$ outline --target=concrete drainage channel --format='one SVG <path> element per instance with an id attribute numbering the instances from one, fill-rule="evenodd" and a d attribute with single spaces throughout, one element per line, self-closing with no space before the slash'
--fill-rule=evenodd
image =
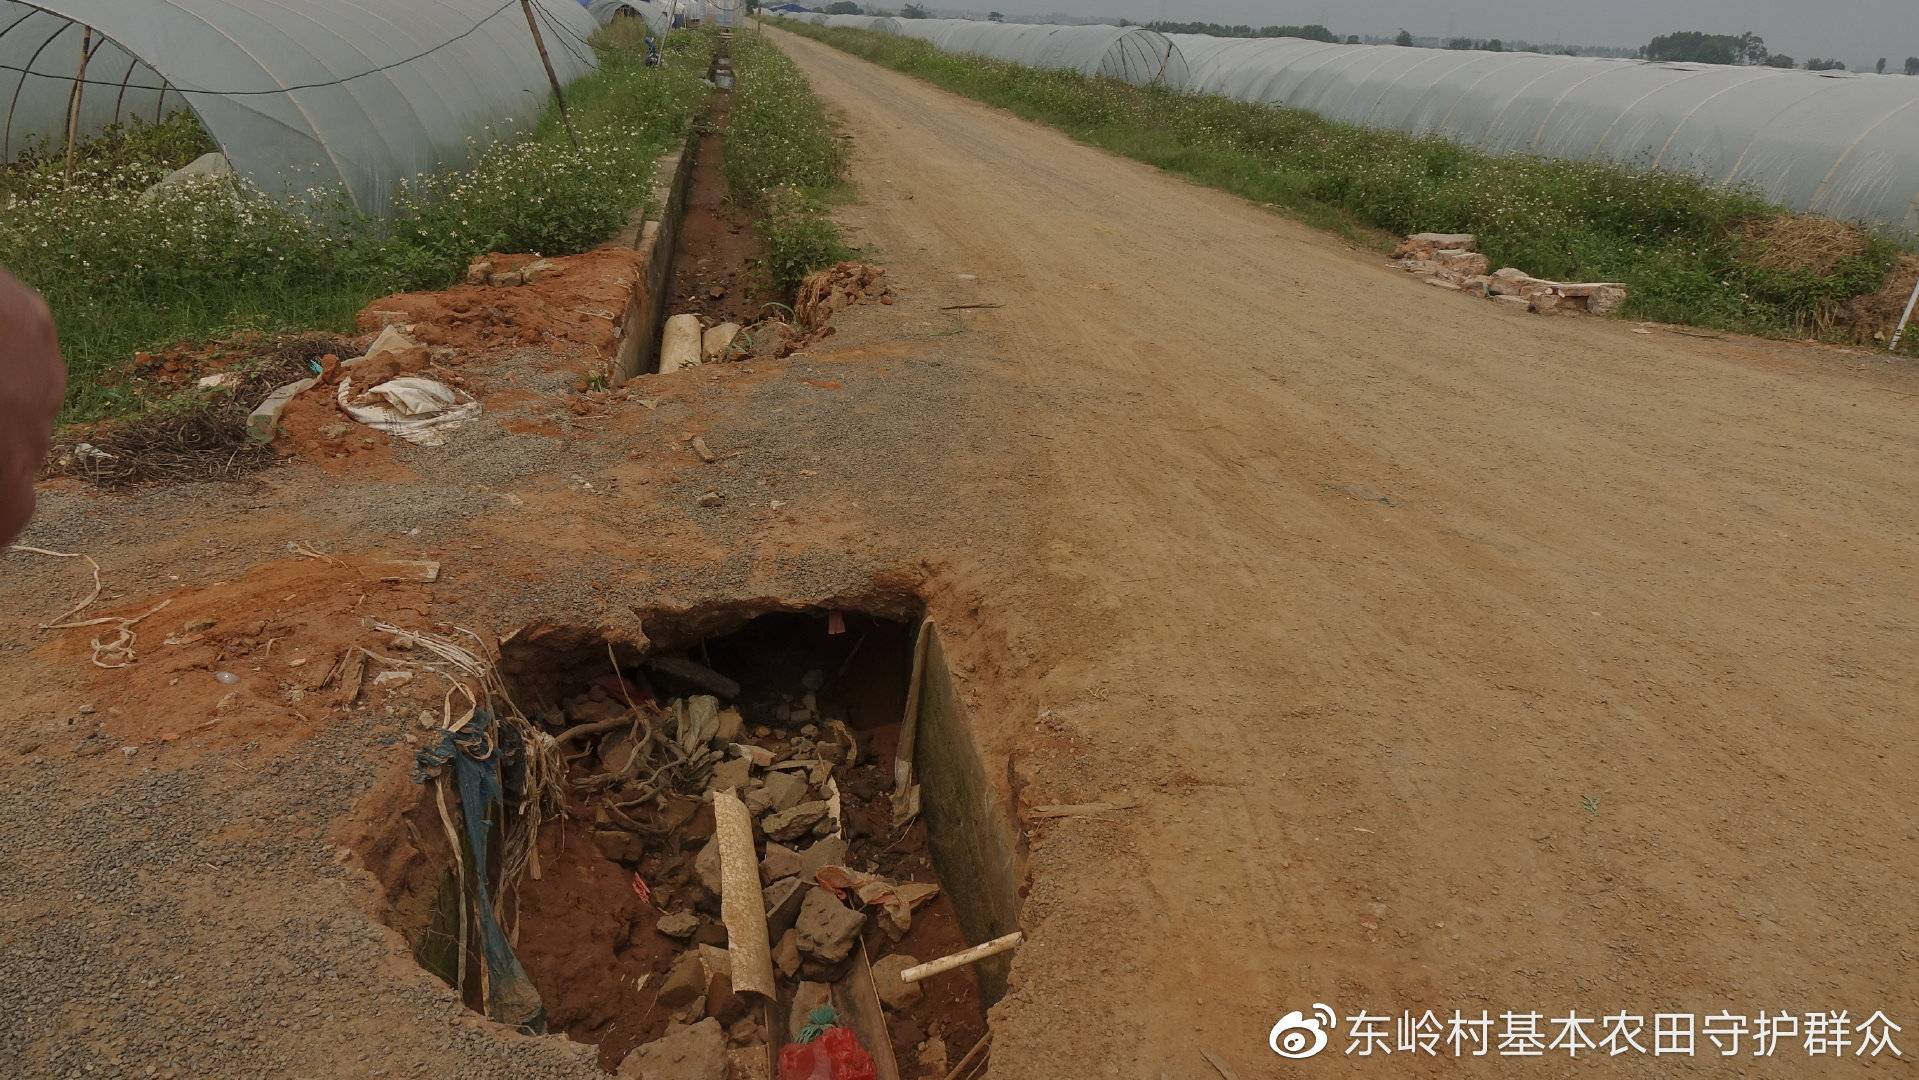
<path id="1" fill-rule="evenodd" d="M 435 779 L 365 855 L 386 888 L 385 919 L 404 935 L 421 965 L 459 991 L 465 1003 L 498 1019 L 597 1045 L 600 1066 L 623 1076 L 777 1077 L 781 1048 L 839 1025 L 871 1055 L 878 1080 L 977 1075 L 984 1064 L 987 1007 L 1004 992 L 1010 955 L 1004 952 L 921 978 L 912 968 L 1015 933 L 1019 882 L 1014 836 L 958 702 L 936 630 L 911 597 L 836 606 L 788 607 L 761 601 L 648 617 L 643 644 L 606 640 L 597 629 L 562 625 L 528 626 L 501 646 L 505 693 L 524 711 L 530 738 L 521 756 L 505 755 L 503 821 L 490 818 L 488 877 L 501 931 L 538 1001 L 500 1002 L 514 971 L 485 949 L 472 876 L 477 861 L 459 810 L 465 791 Z M 528 818 L 541 816 L 541 765 L 553 769 L 536 841 L 526 844 Z"/>
<path id="2" fill-rule="evenodd" d="M 619 383 L 640 375 L 673 371 L 730 355 L 741 327 L 753 324 L 789 301 L 757 270 L 766 250 L 751 220 L 733 202 L 724 172 L 725 137 L 734 79 L 730 50 L 730 32 L 723 33 L 707 76 L 714 87 L 711 103 L 681 151 L 660 160 L 654 201 L 662 208 L 659 218 L 634 225 L 625 238 L 645 256 L 645 271 L 622 321 L 621 347 L 613 367 L 613 381 Z"/>

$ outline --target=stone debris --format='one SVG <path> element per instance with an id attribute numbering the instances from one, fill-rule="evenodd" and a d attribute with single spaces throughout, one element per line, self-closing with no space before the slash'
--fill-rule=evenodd
<path id="1" fill-rule="evenodd" d="M 885 301 L 889 292 L 883 269 L 866 263 L 847 261 L 814 272 L 806 277 L 798 290 L 794 305 L 795 322 L 804 327 L 815 328 L 823 326 L 833 313 L 868 297 L 877 297 Z"/>
<path id="2" fill-rule="evenodd" d="M 944 1077 L 948 1074 L 949 1064 L 949 1053 L 945 1041 L 937 1035 L 919 1044 L 917 1051 L 922 1075 L 933 1077 Z"/>
<path id="3" fill-rule="evenodd" d="M 765 846 L 765 853 L 761 859 L 762 880 L 768 884 L 783 878 L 801 875 L 803 864 L 803 854 L 776 842 L 769 841 Z"/>
<path id="4" fill-rule="evenodd" d="M 599 804 L 584 824 L 598 850 L 617 863 L 657 914 L 625 931 L 624 950 L 644 939 L 666 952 L 637 983 L 644 1007 L 672 1026 L 665 1037 L 634 1050 L 620 1065 L 620 1077 L 651 1079 L 743 1074 L 724 1052 L 761 1066 L 768 1060 L 767 1032 L 754 1022 L 760 995 L 735 988 L 727 927 L 720 919 L 726 886 L 716 834 L 715 792 L 730 791 L 740 802 L 726 807 L 736 844 L 738 808 L 753 817 L 757 881 L 767 922 L 769 971 L 784 996 L 799 986 L 794 1016 L 805 1018 L 808 1001 L 827 1005 L 851 977 L 866 985 L 861 942 L 899 942 L 912 927 L 916 908 L 939 894 L 938 883 L 919 880 L 931 868 L 922 825 L 902 833 L 891 812 L 892 761 L 866 756 L 827 667 L 794 668 L 783 691 L 746 679 L 730 653 L 687 647 L 625 659 L 544 707 L 538 721 L 563 745 L 574 786 Z M 899 976 L 915 959 L 894 953 L 872 969 L 878 1007 L 866 1006 L 909 1052 L 927 1039 L 932 996 Z"/>
<path id="5" fill-rule="evenodd" d="M 923 999 L 924 991 L 918 983 L 907 983 L 900 976 L 903 971 L 916 965 L 920 962 L 912 956 L 902 953 L 892 953 L 873 963 L 871 969 L 878 994 L 882 1002 L 888 1009 L 897 1010 L 909 1008 Z"/>
<path id="6" fill-rule="evenodd" d="M 724 759 L 714 766 L 708 784 L 708 790 L 738 790 L 747 786 L 751 779 L 752 761 L 742 757 Z"/>
<path id="7" fill-rule="evenodd" d="M 557 264 L 548 259 L 534 259 L 516 266 L 507 265 L 525 257 L 491 255 L 472 260 L 469 264 L 465 280 L 467 284 L 500 288 L 530 285 L 549 277 L 558 269 Z"/>
<path id="8" fill-rule="evenodd" d="M 865 916 L 846 907 L 828 890 L 815 886 L 808 891 L 800 910 L 796 925 L 799 951 L 804 955 L 829 963 L 838 963 L 848 958 L 866 924 Z"/>
<path id="9" fill-rule="evenodd" d="M 766 887 L 764 893 L 769 935 L 780 935 L 793 928 L 798 918 L 807 889 L 804 883 L 797 878 L 783 878 Z"/>
<path id="10" fill-rule="evenodd" d="M 1461 251 L 1470 252 L 1476 249 L 1477 239 L 1473 234 L 1448 234 L 1427 232 L 1409 235 L 1394 251 L 1394 259 L 1432 259 L 1439 251 Z"/>
<path id="11" fill-rule="evenodd" d="M 797 1039 L 801 1030 L 808 1024 L 807 1017 L 816 1007 L 832 1004 L 831 986 L 823 982 L 807 980 L 799 982 L 794 993 L 789 1024 L 789 1041 Z"/>
<path id="12" fill-rule="evenodd" d="M 669 1010 L 678 1010 L 703 1000 L 707 989 L 708 976 L 698 949 L 684 952 L 669 971 L 656 996 L 658 1007 Z"/>
<path id="13" fill-rule="evenodd" d="M 728 359 L 734 343 L 742 328 L 740 324 L 732 322 L 723 322 L 706 329 L 702 337 L 702 353 L 704 362 L 713 362 Z"/>
<path id="14" fill-rule="evenodd" d="M 728 1051 L 730 1074 L 730 1080 L 774 1080 L 764 1047 L 756 1046 L 741 1046 Z"/>
<path id="15" fill-rule="evenodd" d="M 801 965 L 801 955 L 798 948 L 798 935 L 796 930 L 789 929 L 780 938 L 773 952 L 774 963 L 782 976 L 789 978 L 796 976 Z"/>
<path id="16" fill-rule="evenodd" d="M 667 937 L 682 941 L 690 940 L 700 927 L 701 922 L 697 915 L 688 912 L 661 915 L 655 925 L 656 930 Z"/>
<path id="17" fill-rule="evenodd" d="M 695 1023 L 671 1028 L 660 1038 L 635 1048 L 621 1062 L 615 1075 L 620 1080 L 727 1080 L 728 1055 L 724 1030 L 718 1021 L 707 1017 Z"/>
<path id="18" fill-rule="evenodd" d="M 1435 287 L 1502 301 L 1506 307 L 1544 315 L 1570 311 L 1605 316 L 1617 310 L 1628 297 L 1627 286 L 1616 282 L 1564 283 L 1533 277 L 1511 266 L 1492 271 L 1487 257 L 1476 251 L 1476 237 L 1470 234 L 1419 233 L 1406 238 L 1394 252 L 1395 264 Z"/>
<path id="19" fill-rule="evenodd" d="M 825 801 L 813 801 L 798 804 L 788 809 L 768 814 L 761 822 L 761 827 L 767 837 L 784 842 L 790 842 L 806 836 L 822 821 L 826 819 L 829 807 Z"/>
<path id="20" fill-rule="evenodd" d="M 749 809 L 758 814 L 790 810 L 806 800 L 810 787 L 806 776 L 784 771 L 774 771 L 768 773 L 757 788 L 750 792 L 746 800 Z"/>
<path id="21" fill-rule="evenodd" d="M 810 883 L 815 879 L 819 871 L 828 866 L 845 865 L 848 853 L 848 845 L 845 839 L 837 836 L 828 836 L 817 841 L 800 854 L 799 876 Z"/>

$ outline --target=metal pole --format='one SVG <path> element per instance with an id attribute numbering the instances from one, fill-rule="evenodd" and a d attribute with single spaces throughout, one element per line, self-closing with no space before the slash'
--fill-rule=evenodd
<path id="1" fill-rule="evenodd" d="M 1913 293 L 1909 299 L 1891 342 L 1890 351 L 1897 351 L 1905 329 L 1911 319 L 1916 305 L 1919 305 L 1919 281 L 1916 281 Z"/>
<path id="2" fill-rule="evenodd" d="M 531 0 L 520 0 L 525 17 L 556 98 L 564 126 L 575 149 L 579 148 L 579 141 L 571 120 L 564 94 L 536 21 Z"/>
<path id="3" fill-rule="evenodd" d="M 75 168 L 80 110 L 86 73 L 91 51 L 91 27 L 87 25 L 84 29 L 77 72 L 70 97 L 67 116 L 64 179 L 69 184 Z"/>

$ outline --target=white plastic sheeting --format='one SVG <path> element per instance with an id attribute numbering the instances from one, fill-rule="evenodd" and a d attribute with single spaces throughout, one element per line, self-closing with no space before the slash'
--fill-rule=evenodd
<path id="1" fill-rule="evenodd" d="M 609 26 L 616 18 L 633 17 L 642 19 L 650 32 L 656 36 L 662 36 L 669 30 L 670 17 L 664 5 L 646 0 L 592 0 L 586 5 L 589 12 L 600 26 Z"/>
<path id="2" fill-rule="evenodd" d="M 1172 35 L 1190 68 L 1189 89 L 1235 99 L 1304 109 L 1330 120 L 1451 140 L 1491 153 L 1536 155 L 1684 172 L 1721 186 L 1744 186 L 1788 208 L 1867 222 L 1893 233 L 1919 234 L 1919 78 L 1503 53 L 1334 44 L 1296 39 L 1235 39 Z"/>
<path id="3" fill-rule="evenodd" d="M 1189 78 L 1185 59 L 1168 36 L 1139 27 L 1032 25 L 963 20 L 898 20 L 900 34 L 928 41 L 943 50 L 1018 63 L 1036 68 L 1073 70 L 1139 85 L 1159 85 L 1177 89 L 1185 86 Z"/>
<path id="4" fill-rule="evenodd" d="M 844 27 L 898 35 L 902 33 L 902 20 L 898 18 L 848 14 L 822 14 L 815 20 L 818 24 L 833 27 Z"/>
<path id="5" fill-rule="evenodd" d="M 241 175 L 265 191 L 286 194 L 321 185 L 342 187 L 362 211 L 383 213 L 400 180 L 470 160 L 471 148 L 537 120 L 551 94 L 518 0 L 301 0 L 297 3 L 193 0 L 0 0 L 0 104 L 8 160 L 34 135 L 59 145 L 88 27 L 93 47 L 82 88 L 81 131 L 86 134 L 132 114 L 149 118 L 183 103 L 194 111 Z M 597 23 L 575 0 L 535 0 L 554 67 L 567 82 L 595 66 L 587 40 Z"/>

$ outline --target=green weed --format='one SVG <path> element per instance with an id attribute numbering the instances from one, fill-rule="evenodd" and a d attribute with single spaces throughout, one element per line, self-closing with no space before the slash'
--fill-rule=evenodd
<path id="1" fill-rule="evenodd" d="M 758 34 L 735 34 L 733 41 L 735 87 L 726 134 L 726 171 L 730 190 L 756 209 L 760 234 L 767 245 L 767 271 L 777 287 L 791 293 L 808 273 L 847 258 L 851 253 L 827 213 L 828 196 L 842 181 L 846 167 L 846 153 L 834 125 L 794 63 Z"/>

